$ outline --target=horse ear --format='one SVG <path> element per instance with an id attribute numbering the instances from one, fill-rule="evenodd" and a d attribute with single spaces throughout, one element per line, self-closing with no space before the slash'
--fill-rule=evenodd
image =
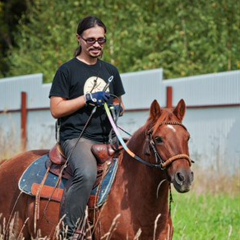
<path id="1" fill-rule="evenodd" d="M 156 101 L 158 100 L 154 100 L 151 105 L 150 110 L 150 117 L 153 121 L 158 119 L 161 113 L 161 108 L 158 102 Z"/>
<path id="2" fill-rule="evenodd" d="M 178 103 L 176 107 L 175 107 L 173 111 L 174 115 L 176 115 L 178 119 L 182 122 L 183 119 L 185 115 L 186 111 L 186 105 L 184 100 L 182 98 Z"/>

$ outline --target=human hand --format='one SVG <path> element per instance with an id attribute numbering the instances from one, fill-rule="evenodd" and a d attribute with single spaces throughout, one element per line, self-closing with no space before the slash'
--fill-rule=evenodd
<path id="1" fill-rule="evenodd" d="M 113 109 L 115 116 L 122 116 L 124 111 L 123 107 L 120 105 L 112 105 L 111 104 L 110 109 Z"/>
<path id="2" fill-rule="evenodd" d="M 87 106 L 88 105 L 101 106 L 106 102 L 109 100 L 110 96 L 111 95 L 107 92 L 98 92 L 94 93 L 88 93 L 85 95 L 86 99 Z"/>
<path id="3" fill-rule="evenodd" d="M 122 106 L 120 105 L 114 105 L 114 109 L 117 116 L 122 116 L 124 111 Z"/>

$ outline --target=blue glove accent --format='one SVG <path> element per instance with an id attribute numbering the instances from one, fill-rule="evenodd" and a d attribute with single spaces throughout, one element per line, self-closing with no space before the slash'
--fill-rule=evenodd
<path id="1" fill-rule="evenodd" d="M 98 107 L 104 105 L 104 103 L 108 101 L 110 97 L 110 94 L 107 92 L 98 92 L 94 93 L 87 93 L 86 96 L 86 101 L 87 105 L 91 105 L 98 106 Z"/>
<path id="2" fill-rule="evenodd" d="M 114 112 L 111 113 L 115 116 L 112 117 L 118 117 L 123 115 L 123 109 L 121 105 L 117 105 L 111 104 L 113 105 L 109 105 L 109 108 L 113 111 L 115 112 L 113 113 Z"/>
<path id="3" fill-rule="evenodd" d="M 122 116 L 123 114 L 123 109 L 121 105 L 114 105 L 115 114 L 118 116 Z"/>

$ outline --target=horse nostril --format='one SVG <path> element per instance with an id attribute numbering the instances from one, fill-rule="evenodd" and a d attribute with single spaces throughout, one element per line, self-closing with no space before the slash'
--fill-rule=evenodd
<path id="1" fill-rule="evenodd" d="M 184 181 L 184 177 L 181 173 L 177 173 L 177 177 L 178 175 L 179 180 Z"/>
<path id="2" fill-rule="evenodd" d="M 185 178 L 184 179 L 183 173 L 182 175 L 179 171 L 176 175 L 176 180 L 178 184 L 182 184 L 183 183 Z"/>

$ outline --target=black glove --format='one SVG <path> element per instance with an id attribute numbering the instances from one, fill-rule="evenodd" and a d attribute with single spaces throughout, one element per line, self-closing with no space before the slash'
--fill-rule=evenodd
<path id="1" fill-rule="evenodd" d="M 122 116 L 123 114 L 123 109 L 121 105 L 115 105 L 114 108 L 115 112 L 117 116 Z"/>
<path id="2" fill-rule="evenodd" d="M 110 97 L 110 94 L 107 92 L 97 92 L 95 93 L 88 93 L 85 95 L 86 99 L 87 106 L 88 105 L 100 106 L 104 105 L 104 103 L 108 101 Z"/>
<path id="3" fill-rule="evenodd" d="M 121 105 L 111 105 L 110 108 L 111 109 L 115 110 L 114 111 L 114 115 L 118 117 L 123 115 L 123 109 Z"/>

